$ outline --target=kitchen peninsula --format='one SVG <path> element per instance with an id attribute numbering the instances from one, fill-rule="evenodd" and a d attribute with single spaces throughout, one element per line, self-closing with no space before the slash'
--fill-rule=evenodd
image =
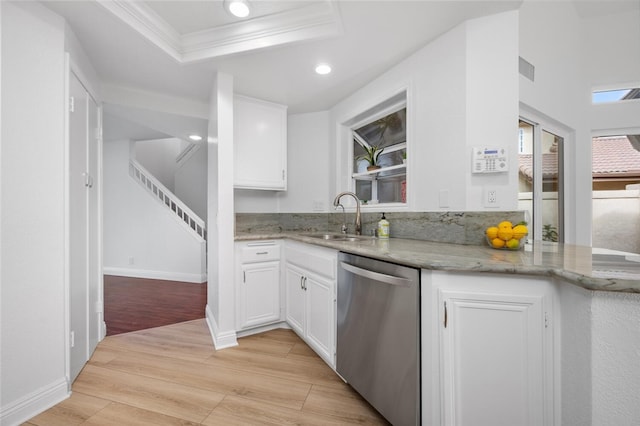
<path id="1" fill-rule="evenodd" d="M 371 224 L 365 221 L 365 235 L 345 241 L 317 237 L 330 233 L 307 225 L 298 231 L 265 225 L 245 227 L 246 221 L 240 218 L 236 236 L 236 245 L 270 240 L 289 246 L 350 253 L 421 269 L 422 424 L 438 424 L 450 422 L 460 413 L 477 415 L 499 411 L 514 424 L 555 424 L 570 425 L 591 424 L 615 412 L 618 419 L 640 419 L 639 409 L 632 399 L 640 392 L 640 368 L 637 363 L 640 341 L 637 331 L 640 321 L 640 260 L 637 255 L 625 255 L 582 246 L 533 241 L 520 251 L 497 250 L 481 244 L 437 242 L 403 238 L 378 239 L 366 236 Z M 498 407 L 494 393 L 507 399 L 514 408 L 507 413 Z M 487 394 L 486 385 L 495 390 Z"/>
<path id="2" fill-rule="evenodd" d="M 314 238 L 307 233 L 288 232 L 290 233 L 244 234 L 236 236 L 236 241 L 286 238 L 310 244 L 318 245 L 342 251 L 429 270 L 435 270 L 469 272 L 487 272 L 550 276 L 560 278 L 570 283 L 588 290 L 640 293 L 640 256 L 608 255 L 590 247 L 536 241 L 529 244 L 522 250 L 495 250 L 486 246 L 454 244 L 397 238 L 386 240 L 369 238 L 345 242 Z"/>

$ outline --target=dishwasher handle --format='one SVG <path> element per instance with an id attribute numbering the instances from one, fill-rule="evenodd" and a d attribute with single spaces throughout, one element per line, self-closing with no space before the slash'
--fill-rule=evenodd
<path id="1" fill-rule="evenodd" d="M 406 287 L 411 287 L 411 280 L 406 278 L 381 273 L 361 268 L 351 264 L 341 261 L 340 264 L 345 270 L 357 275 L 387 284 Z"/>

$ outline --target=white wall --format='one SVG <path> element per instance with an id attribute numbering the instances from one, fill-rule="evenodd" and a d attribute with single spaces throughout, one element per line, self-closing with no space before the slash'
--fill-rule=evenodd
<path id="1" fill-rule="evenodd" d="M 330 190 L 331 186 L 328 177 L 331 169 L 332 149 L 329 136 L 329 111 L 289 115 L 287 119 L 287 155 L 288 159 L 287 170 L 287 191 L 270 191 L 235 189 L 235 211 L 239 213 L 258 213 L 289 212 L 303 213 L 332 211 L 331 202 L 335 194 Z"/>
<path id="2" fill-rule="evenodd" d="M 104 269 L 106 274 L 196 282 L 206 282 L 206 271 L 203 264 L 204 254 L 204 244 L 187 232 L 177 218 L 157 200 L 150 195 L 131 178 L 128 170 L 130 141 L 110 141 L 103 144 L 104 192 Z"/>
<path id="3" fill-rule="evenodd" d="M 466 98 L 467 118 L 466 151 L 461 153 L 461 159 L 466 159 L 468 165 L 471 149 L 475 146 L 494 146 L 508 148 L 510 166 L 508 172 L 489 175 L 470 174 L 469 166 L 462 172 L 467 178 L 467 210 L 484 210 L 483 196 L 487 188 L 496 189 L 499 209 L 514 211 L 517 207 L 518 181 L 517 157 L 518 105 L 517 87 L 519 83 L 518 74 L 518 12 L 508 12 L 467 22 L 466 59 Z"/>
<path id="4" fill-rule="evenodd" d="M 629 12 L 625 10 L 625 3 L 617 3 L 622 10 L 602 17 L 590 17 L 585 19 L 587 43 L 593 53 L 587 63 L 590 82 L 593 89 L 608 89 L 636 87 L 640 87 L 640 15 L 640 11 Z M 589 123 L 595 135 L 634 134 L 640 134 L 640 100 L 617 103 L 592 105 Z M 632 6 L 634 1 L 627 4 Z"/>
<path id="5" fill-rule="evenodd" d="M 593 86 L 599 88 L 616 88 L 618 83 L 635 83 L 637 88 L 640 81 L 640 54 L 638 54 L 640 45 L 640 11 L 636 2 L 630 1 L 610 5 L 612 12 L 603 16 L 585 16 L 586 36 L 586 42 L 592 52 L 597 52 L 597 54 L 589 57 L 587 63 L 587 69 L 590 81 Z"/>
<path id="6" fill-rule="evenodd" d="M 261 190 L 235 189 L 234 204 L 235 212 L 240 213 L 269 213 L 278 212 L 278 191 Z M 290 158 L 288 162 L 292 162 Z"/>
<path id="7" fill-rule="evenodd" d="M 335 170 L 336 182 L 335 192 L 346 190 L 349 184 L 348 132 L 341 126 L 360 113 L 385 100 L 403 88 L 408 89 L 408 137 L 410 145 L 408 152 L 408 197 L 410 210 L 480 210 L 482 189 L 487 184 L 499 190 L 500 208 L 506 210 L 515 209 L 517 204 L 517 92 L 517 12 L 508 12 L 466 22 L 446 33 L 331 109 L 332 133 L 336 146 Z M 471 177 L 471 146 L 490 145 L 509 147 L 514 154 L 510 158 L 510 172 L 505 175 Z M 449 205 L 440 207 L 439 196 L 441 190 L 448 194 Z"/>
<path id="8" fill-rule="evenodd" d="M 597 191 L 593 191 L 593 247 L 604 248 L 640 254 L 640 190 Z"/>
<path id="9" fill-rule="evenodd" d="M 592 418 L 592 425 L 637 425 L 640 418 L 640 405 L 637 400 L 640 393 L 640 335 L 637 330 L 640 323 L 640 295 L 636 294 L 604 292 L 594 292 L 592 303 L 592 369 L 592 393 L 593 397 Z"/>
<path id="10" fill-rule="evenodd" d="M 207 146 L 203 145 L 193 149 L 195 150 L 177 169 L 175 175 L 175 195 L 181 200 L 201 218 L 206 222 L 207 214 Z"/>
<path id="11" fill-rule="evenodd" d="M 592 382 L 591 378 L 592 364 L 592 341 L 591 310 L 592 292 L 556 279 L 558 303 L 554 308 L 556 312 L 554 321 L 559 321 L 560 331 L 554 338 L 555 344 L 561 346 L 561 359 L 556 361 L 560 371 L 555 374 L 556 388 L 560 398 L 556 398 L 556 404 L 559 400 L 561 419 L 555 424 L 565 426 L 594 426 L 607 423 L 592 423 Z"/>
<path id="12" fill-rule="evenodd" d="M 168 138 L 166 139 L 144 140 L 136 141 L 134 144 L 135 159 L 145 168 L 168 189 L 175 194 L 175 174 L 177 169 L 176 158 L 181 151 L 182 140 L 175 138 Z"/>
<path id="13" fill-rule="evenodd" d="M 1 98 L 0 217 L 0 338 L 0 390 L 0 423 L 4 425 L 17 424 L 68 396 L 67 322 L 65 308 L 68 296 L 66 271 L 64 214 L 65 210 L 65 133 L 64 126 L 65 106 L 64 21 L 38 4 L 30 2 L 1 2 Z"/>
<path id="14" fill-rule="evenodd" d="M 322 112 L 292 115 L 288 116 L 288 136 L 287 155 L 289 159 L 288 164 L 288 191 L 278 193 L 278 212 L 312 212 L 317 211 L 324 212 L 333 210 L 330 200 L 337 194 L 331 193 L 327 175 L 331 169 L 330 164 L 331 160 L 329 142 L 329 114 L 327 110 Z"/>
<path id="15" fill-rule="evenodd" d="M 565 221 L 565 242 L 590 245 L 590 233 L 582 230 L 590 229 L 591 191 L 591 141 L 587 121 L 590 102 L 590 88 L 585 70 L 587 58 L 584 26 L 571 2 L 545 2 L 525 1 L 520 9 L 520 56 L 535 66 L 535 82 L 520 76 L 520 101 L 528 107 L 541 115 L 548 117 L 555 125 L 560 124 L 567 128 L 571 135 L 565 139 L 565 213 L 570 220 Z"/>
<path id="16" fill-rule="evenodd" d="M 233 119 L 233 76 L 217 72 L 214 76 L 214 82 L 210 97 L 210 112 L 208 133 L 210 140 L 208 150 L 208 237 L 208 279 L 206 317 L 216 349 L 220 349 L 237 345 L 235 326 L 235 281 L 234 268 L 230 266 L 234 264 L 234 226 L 235 222 L 234 209 L 234 162 L 226 160 L 233 157 L 234 152 L 233 143 L 234 132 Z"/>

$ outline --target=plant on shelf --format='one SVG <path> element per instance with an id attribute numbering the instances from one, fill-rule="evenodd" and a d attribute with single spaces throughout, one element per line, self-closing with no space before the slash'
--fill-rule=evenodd
<path id="1" fill-rule="evenodd" d="M 379 155 L 384 151 L 384 148 L 380 148 L 376 145 L 372 146 L 366 146 L 362 145 L 363 149 L 365 150 L 365 154 L 361 155 L 356 158 L 359 160 L 365 160 L 370 164 L 367 168 L 368 171 L 379 169 L 378 160 Z"/>
<path id="2" fill-rule="evenodd" d="M 365 153 L 357 157 L 358 160 L 366 160 L 370 164 L 367 168 L 368 171 L 379 169 L 380 167 L 378 164 L 378 158 L 384 149 L 385 148 L 380 148 L 376 145 L 368 146 L 361 146 Z"/>
<path id="3" fill-rule="evenodd" d="M 558 235 L 557 228 L 554 226 L 550 224 L 544 224 L 543 227 L 543 241 L 547 241 L 556 242 L 558 241 Z"/>

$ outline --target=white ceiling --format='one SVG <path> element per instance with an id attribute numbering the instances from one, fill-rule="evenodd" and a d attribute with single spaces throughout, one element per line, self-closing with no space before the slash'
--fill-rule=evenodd
<path id="1" fill-rule="evenodd" d="M 250 0 L 255 12 L 247 19 L 237 19 L 226 13 L 221 0 L 74 0 L 68 1 L 44 0 L 45 5 L 65 18 L 89 57 L 106 92 L 114 93 L 114 88 L 123 88 L 181 98 L 207 105 L 215 71 L 233 75 L 235 92 L 287 105 L 291 114 L 326 110 L 429 42 L 465 20 L 519 8 L 524 0 L 440 0 Z M 141 120 L 147 113 L 134 109 L 124 110 L 119 106 L 105 105 L 105 120 L 120 138 L 126 132 L 139 137 L 147 133 L 150 138 L 165 136 L 183 137 L 190 129 L 180 127 L 185 120 L 183 115 L 165 116 L 160 120 Z M 572 0 L 578 14 L 587 17 L 614 12 L 639 13 L 639 0 L 608 1 Z M 314 69 L 319 62 L 329 63 L 334 71 L 323 77 L 315 74 Z M 175 127 L 150 127 L 152 122 L 175 123 Z M 204 127 L 204 121 L 191 127 Z"/>
<path id="2" fill-rule="evenodd" d="M 103 84 L 110 86 L 119 86 L 208 102 L 213 74 L 217 71 L 233 74 L 235 92 L 288 105 L 290 113 L 312 112 L 327 109 L 439 35 L 467 19 L 518 8 L 522 1 L 429 1 L 326 0 L 312 1 L 252 1 L 259 15 L 242 20 L 234 19 L 224 12 L 221 0 L 197 1 L 184 0 L 139 2 L 82 0 L 77 1 L 47 1 L 45 5 L 66 18 L 91 60 Z M 315 64 L 322 61 L 332 64 L 333 71 L 329 76 L 319 76 L 314 73 Z"/>

